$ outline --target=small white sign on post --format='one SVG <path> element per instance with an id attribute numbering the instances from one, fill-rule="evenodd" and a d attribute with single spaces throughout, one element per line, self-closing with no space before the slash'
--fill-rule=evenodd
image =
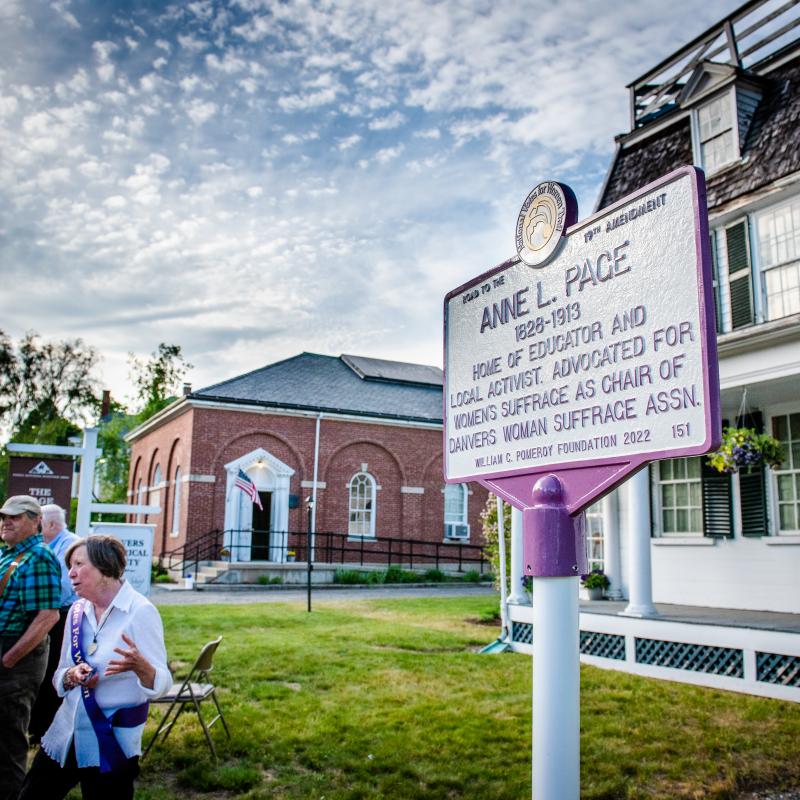
<path id="1" fill-rule="evenodd" d="M 91 535 L 112 535 L 122 542 L 126 549 L 127 565 L 125 573 L 125 578 L 137 591 L 147 597 L 150 592 L 154 530 L 155 526 L 151 524 L 141 524 L 102 522 L 97 522 L 92 524 Z"/>

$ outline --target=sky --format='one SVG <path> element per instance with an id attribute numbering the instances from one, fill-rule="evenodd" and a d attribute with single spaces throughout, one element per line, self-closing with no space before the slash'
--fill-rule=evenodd
<path id="1" fill-rule="evenodd" d="M 344 353 L 437 365 L 442 364 L 442 306 L 445 293 L 513 255 L 515 219 L 528 192 L 545 179 L 570 184 L 578 198 L 580 219 L 591 214 L 614 151 L 614 135 L 629 130 L 628 84 L 741 4 L 730 0 L 613 3 L 597 0 L 399 0 L 200 0 L 172 3 L 143 0 L 0 0 L 0 329 L 16 338 L 33 329 L 48 340 L 81 338 L 103 354 L 97 375 L 118 400 L 129 400 L 128 353 L 147 357 L 160 343 L 179 344 L 194 367 L 187 378 L 196 389 L 305 351 L 333 355 Z"/>

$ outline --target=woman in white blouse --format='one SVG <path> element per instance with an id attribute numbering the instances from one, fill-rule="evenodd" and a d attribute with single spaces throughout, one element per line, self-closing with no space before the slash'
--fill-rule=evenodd
<path id="1" fill-rule="evenodd" d="M 19 800 L 60 800 L 79 782 L 84 800 L 100 799 L 132 800 L 148 700 L 162 696 L 172 685 L 167 665 L 161 618 L 155 607 L 124 580 L 126 556 L 124 546 L 112 536 L 92 536 L 74 543 L 64 554 L 71 581 L 80 599 L 71 608 L 65 628 L 60 660 L 52 681 L 63 702 L 44 738 L 19 795 Z"/>

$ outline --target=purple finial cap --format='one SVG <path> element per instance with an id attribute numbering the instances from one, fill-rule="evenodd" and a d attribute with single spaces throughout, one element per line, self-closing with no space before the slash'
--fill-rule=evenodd
<path id="1" fill-rule="evenodd" d="M 577 576 L 588 572 L 584 535 L 583 515 L 579 514 L 574 517 L 569 514 L 564 502 L 564 487 L 560 479 L 554 474 L 549 474 L 537 479 L 532 491 L 533 506 L 523 510 L 523 539 L 524 573 L 534 577 L 560 577 Z"/>

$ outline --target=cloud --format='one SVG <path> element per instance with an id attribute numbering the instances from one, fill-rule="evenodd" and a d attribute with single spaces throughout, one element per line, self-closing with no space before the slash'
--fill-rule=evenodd
<path id="1" fill-rule="evenodd" d="M 399 127 L 405 123 L 406 119 L 405 115 L 396 110 L 383 117 L 377 118 L 371 121 L 368 126 L 370 130 L 378 131 L 383 130 L 391 130 Z"/>
<path id="2" fill-rule="evenodd" d="M 282 96 L 278 100 L 278 104 L 281 109 L 288 113 L 312 109 L 332 103 L 337 98 L 337 90 L 333 87 L 328 87 L 318 91 L 308 92 Z"/>
<path id="3" fill-rule="evenodd" d="M 356 134 L 352 134 L 347 136 L 342 139 L 340 139 L 337 145 L 338 149 L 343 151 L 351 148 L 358 144 L 362 139 L 361 135 Z"/>
<path id="4" fill-rule="evenodd" d="M 218 71 L 227 75 L 231 75 L 246 70 L 247 64 L 245 60 L 233 53 L 227 53 L 221 58 L 214 53 L 206 55 L 205 61 L 208 67 L 211 72 Z"/>
<path id="5" fill-rule="evenodd" d="M 186 113 L 195 125 L 201 125 L 213 117 L 219 109 L 218 105 L 211 101 L 205 101 L 198 99 L 193 99 L 186 104 Z"/>
<path id="6" fill-rule="evenodd" d="M 76 29 L 80 29 L 81 25 L 73 14 L 68 10 L 68 6 L 71 4 L 71 0 L 55 0 L 51 2 L 50 6 L 67 26 Z"/>
<path id="7" fill-rule="evenodd" d="M 115 71 L 115 66 L 111 61 L 111 54 L 118 49 L 118 45 L 110 41 L 95 41 L 92 46 L 97 64 L 96 71 L 101 81 L 107 83 L 114 77 Z"/>
<path id="8" fill-rule="evenodd" d="M 126 385 L 126 352 L 150 353 L 161 340 L 178 342 L 197 366 L 192 379 L 197 386 L 309 348 L 438 363 L 441 358 L 441 301 L 445 292 L 512 254 L 511 226 L 524 196 L 539 179 L 558 178 L 573 185 L 584 208 L 591 206 L 613 151 L 613 135 L 627 126 L 626 83 L 736 7 L 737 0 L 675 0 L 667 6 L 646 0 L 614 16 L 600 0 L 543 6 L 534 0 L 458 3 L 453 0 L 406 0 L 402 4 L 363 0 L 277 2 L 269 0 L 159 4 L 148 14 L 132 4 L 85 4 L 56 0 L 56 4 L 18 3 L 0 38 L 5 57 L 0 78 L 0 218 L 2 225 L 0 316 L 15 337 L 30 323 L 19 311 L 17 288 L 37 276 L 43 334 L 52 339 L 83 332 L 106 352 L 107 381 Z"/>

